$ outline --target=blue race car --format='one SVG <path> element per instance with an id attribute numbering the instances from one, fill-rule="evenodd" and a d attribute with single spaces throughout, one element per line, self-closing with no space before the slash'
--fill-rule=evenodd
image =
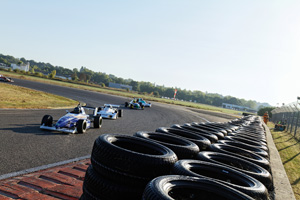
<path id="1" fill-rule="evenodd" d="M 70 133 L 85 133 L 87 129 L 91 128 L 92 124 L 94 128 L 101 128 L 102 124 L 102 117 L 98 115 L 97 116 L 98 108 L 96 107 L 92 107 L 82 106 L 78 105 L 78 106 L 74 108 L 74 110 L 70 112 L 68 110 L 66 115 L 62 116 L 55 124 L 53 118 L 51 115 L 45 115 L 42 119 L 40 128 L 43 129 L 56 131 Z M 93 110 L 93 114 L 86 114 L 85 109 L 89 110 Z"/>
<path id="2" fill-rule="evenodd" d="M 138 102 L 135 98 L 129 102 L 125 102 L 125 107 L 128 107 L 132 109 L 139 109 L 144 110 L 144 106 L 145 107 L 141 102 Z"/>

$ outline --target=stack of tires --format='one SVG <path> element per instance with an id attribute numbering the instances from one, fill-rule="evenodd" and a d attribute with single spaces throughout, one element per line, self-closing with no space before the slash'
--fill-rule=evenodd
<path id="1" fill-rule="evenodd" d="M 82 200 L 87 199 L 102 199 L 106 200 L 129 199 L 140 199 L 147 183 L 156 177 L 169 174 L 171 169 L 176 161 L 178 160 L 176 154 L 168 148 L 164 146 L 146 139 L 136 137 L 117 134 L 106 134 L 97 138 L 94 144 L 91 156 L 91 164 L 87 170 L 86 173 L 83 186 L 83 194 L 81 197 Z"/>
<path id="2" fill-rule="evenodd" d="M 251 115 L 240 119 L 233 120 L 227 123 L 187 123 L 183 125 L 174 124 L 170 127 L 158 127 L 155 132 L 140 131 L 131 136 L 112 134 L 106 134 L 101 136 L 95 141 L 91 157 L 91 164 L 87 171 L 83 187 L 84 192 L 81 199 L 141 199 L 145 200 L 168 199 L 260 199 L 267 200 L 273 198 L 269 195 L 273 190 L 273 185 L 269 160 L 269 155 L 264 130 L 260 119 Z"/>

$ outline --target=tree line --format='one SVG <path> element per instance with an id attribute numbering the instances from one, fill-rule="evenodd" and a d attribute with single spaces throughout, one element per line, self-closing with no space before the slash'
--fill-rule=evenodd
<path id="1" fill-rule="evenodd" d="M 219 94 L 215 94 L 199 91 L 193 91 L 179 88 L 160 86 L 156 85 L 153 83 L 141 81 L 135 81 L 131 79 L 124 79 L 113 75 L 100 72 L 95 72 L 83 66 L 79 70 L 75 67 L 73 70 L 59 66 L 54 66 L 49 63 L 39 62 L 32 60 L 27 60 L 24 58 L 17 59 L 12 56 L 4 55 L 0 54 L 0 63 L 6 64 L 8 67 L 12 63 L 20 64 L 30 62 L 30 70 L 31 74 L 42 74 L 46 75 L 50 78 L 54 78 L 56 76 L 63 76 L 71 79 L 76 82 L 96 84 L 104 87 L 109 85 L 109 82 L 117 83 L 132 86 L 133 90 L 143 94 L 150 95 L 158 97 L 162 97 L 173 98 L 174 94 L 174 90 L 177 89 L 177 93 L 176 98 L 178 99 L 216 106 L 222 106 L 222 103 L 226 103 L 231 104 L 248 107 L 252 109 L 257 109 L 261 103 L 251 100 L 240 99 L 235 97 L 229 96 L 223 96 Z"/>

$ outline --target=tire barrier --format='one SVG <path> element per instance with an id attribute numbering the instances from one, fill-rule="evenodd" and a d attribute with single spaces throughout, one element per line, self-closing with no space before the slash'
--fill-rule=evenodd
<path id="1" fill-rule="evenodd" d="M 170 135 L 170 134 L 157 133 L 141 131 L 134 134 L 134 136 L 150 140 L 154 142 L 157 142 L 171 149 L 177 155 L 178 159 L 186 159 L 193 158 L 198 154 L 200 150 L 198 146 L 194 143 L 190 141 L 183 138 L 178 137 Z"/>
<path id="2" fill-rule="evenodd" d="M 186 123 L 181 127 L 188 129 L 189 130 L 190 130 L 202 132 L 208 132 L 213 134 L 217 136 L 219 140 L 220 139 L 224 139 L 224 135 L 225 137 L 224 133 L 211 129 L 205 129 L 202 127 L 197 127 L 190 125 L 192 124 Z"/>
<path id="3" fill-rule="evenodd" d="M 163 200 L 186 199 L 216 199 L 239 200 L 252 200 L 253 198 L 239 191 L 219 182 L 215 181 L 211 179 L 201 178 L 188 176 L 172 175 L 164 176 L 158 177 L 152 180 L 146 187 L 143 195 L 142 200 Z"/>
<path id="4" fill-rule="evenodd" d="M 188 140 L 194 143 L 198 146 L 200 150 L 205 150 L 211 143 L 208 138 L 205 137 L 201 135 L 187 131 L 185 131 L 169 128 L 161 127 L 157 129 L 156 128 L 156 132 L 162 133 L 174 136 Z"/>
<path id="5" fill-rule="evenodd" d="M 204 152 L 200 152 L 197 156 L 196 159 L 204 161 L 211 162 L 227 166 L 233 168 L 246 174 L 258 180 L 264 184 L 269 191 L 274 189 L 273 188 L 272 177 L 270 173 L 265 169 L 253 163 L 238 157 L 222 153 L 217 152 L 203 151 Z"/>
<path id="6" fill-rule="evenodd" d="M 267 153 L 268 152 L 262 149 L 257 146 L 255 146 L 241 142 L 236 141 L 232 140 L 219 140 L 218 143 L 225 144 L 237 147 L 242 148 L 246 150 L 248 150 L 255 153 L 268 159 L 269 158 L 269 154 Z"/>
<path id="7" fill-rule="evenodd" d="M 172 170 L 172 174 L 180 175 L 193 176 L 201 178 L 211 178 L 217 181 L 229 186 L 242 192 L 254 198 L 264 200 L 268 200 L 268 192 L 265 186 L 259 181 L 246 174 L 243 173 L 226 166 L 214 163 L 197 160 L 180 160 L 175 163 Z"/>
<path id="8" fill-rule="evenodd" d="M 118 199 L 137 199 L 150 200 L 163 199 L 216 199 L 254 199 L 269 200 L 271 195 L 274 191 L 269 160 L 269 155 L 265 133 L 262 123 L 258 117 L 252 116 L 246 116 L 240 119 L 232 120 L 226 123 L 210 122 L 205 123 L 197 122 L 188 123 L 181 125 L 175 124 L 170 127 L 158 127 L 154 132 L 144 131 L 137 132 L 131 136 L 119 134 L 105 134 L 100 136 L 95 140 L 91 155 L 91 163 L 86 172 L 81 200 L 90 199 L 107 199 L 111 200 Z"/>
<path id="9" fill-rule="evenodd" d="M 270 171 L 270 165 L 269 161 L 265 158 L 248 150 L 246 150 L 243 148 L 233 146 L 226 144 L 216 143 L 209 146 L 209 150 L 216 152 L 218 152 L 231 155 L 242 158 L 242 159 L 247 160 L 264 168 L 269 171 Z"/>
<path id="10" fill-rule="evenodd" d="M 169 132 L 176 134 L 180 134 L 191 133 L 199 135 L 205 137 L 210 140 L 211 143 L 214 143 L 218 141 L 218 137 L 214 134 L 210 133 L 206 131 L 196 130 L 191 130 L 179 125 L 180 124 L 173 124 L 170 128 L 166 128 L 168 131 Z"/>

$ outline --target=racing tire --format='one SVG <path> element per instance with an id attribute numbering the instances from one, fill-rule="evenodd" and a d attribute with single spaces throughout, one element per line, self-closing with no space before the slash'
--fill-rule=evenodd
<path id="1" fill-rule="evenodd" d="M 86 172 L 83 185 L 83 192 L 84 196 L 88 199 L 114 200 L 125 199 L 141 199 L 145 185 L 138 185 L 134 186 L 130 185 L 117 183 L 112 181 L 109 179 L 103 177 L 97 173 L 94 169 L 92 165 L 90 165 L 86 171 Z"/>
<path id="2" fill-rule="evenodd" d="M 170 170 L 174 163 L 178 160 L 176 154 L 170 149 L 158 143 L 154 142 L 141 138 L 126 135 L 112 134 L 105 134 L 100 136 L 95 140 L 91 156 L 91 162 L 94 166 L 96 171 L 101 174 L 101 170 L 97 170 L 97 162 L 114 170 L 131 175 L 140 177 L 153 178 L 162 175 L 169 174 Z"/>
<path id="3" fill-rule="evenodd" d="M 53 123 L 53 117 L 50 115 L 47 115 L 43 116 L 41 123 L 42 126 L 44 123 L 44 126 L 48 126 L 51 127 Z"/>
<path id="4" fill-rule="evenodd" d="M 217 181 L 229 186 L 242 192 L 256 199 L 264 200 L 268 200 L 268 192 L 265 186 L 259 181 L 250 176 L 239 171 L 233 169 L 224 165 L 208 162 L 197 160 L 179 160 L 174 165 L 171 174 L 181 175 L 192 176 L 200 178 L 211 178 Z"/>
<path id="5" fill-rule="evenodd" d="M 103 120 L 101 116 L 95 116 L 94 119 L 93 124 L 94 128 L 101 128 L 102 126 L 102 124 Z"/>
<path id="6" fill-rule="evenodd" d="M 143 111 L 145 107 L 144 106 L 142 103 L 139 103 L 140 106 Z"/>
<path id="7" fill-rule="evenodd" d="M 198 146 L 194 143 L 186 139 L 166 134 L 161 133 L 145 132 L 141 131 L 135 133 L 134 136 L 142 138 L 156 142 L 161 144 L 169 148 L 174 151 L 174 152 L 177 156 L 179 160 L 182 159 L 189 159 L 193 158 L 198 154 L 200 150 Z"/>
<path id="8" fill-rule="evenodd" d="M 79 119 L 76 125 L 77 131 L 79 133 L 86 133 L 87 127 L 87 125 L 86 120 L 84 120 L 80 119 L 80 121 Z"/>
<path id="9" fill-rule="evenodd" d="M 264 158 L 268 159 L 269 157 L 269 155 L 265 150 L 258 148 L 255 146 L 248 144 L 236 141 L 232 140 L 234 141 L 226 140 L 219 140 L 218 143 L 225 144 L 241 148 L 248 150 L 257 154 L 264 157 Z"/>
<path id="10" fill-rule="evenodd" d="M 205 137 L 201 135 L 195 134 L 187 131 L 183 131 L 174 129 L 175 130 L 162 127 L 161 127 L 157 129 L 156 128 L 156 132 L 158 132 L 174 136 L 188 140 L 194 143 L 198 146 L 200 150 L 204 150 L 211 144 L 210 140 Z"/>
<path id="11" fill-rule="evenodd" d="M 163 200 L 186 199 L 215 199 L 246 200 L 254 200 L 251 197 L 239 191 L 219 182 L 210 179 L 187 176 L 173 175 L 166 176 L 161 176 L 154 179 L 148 183 L 144 191 L 143 195 L 142 200 Z"/>
<path id="12" fill-rule="evenodd" d="M 131 104 L 130 107 L 132 110 L 134 108 L 133 104 Z"/>
<path id="13" fill-rule="evenodd" d="M 129 105 L 129 103 L 127 102 L 125 102 L 125 107 L 128 107 Z"/>
<path id="14" fill-rule="evenodd" d="M 239 157 L 243 159 L 247 160 L 264 168 L 270 172 L 270 165 L 269 161 L 265 158 L 257 154 L 245 149 L 233 146 L 226 144 L 217 143 L 210 145 L 208 149 L 212 151 L 217 152 L 228 154 Z"/>
<path id="15" fill-rule="evenodd" d="M 255 141 L 247 139 L 237 136 L 227 136 L 223 139 L 228 140 L 242 142 L 250 145 L 255 146 L 258 148 L 265 150 L 267 152 L 269 152 L 269 150 L 267 146 L 260 142 Z"/>
<path id="16" fill-rule="evenodd" d="M 118 117 L 123 117 L 123 110 L 121 109 L 119 110 L 118 111 Z"/>
<path id="17" fill-rule="evenodd" d="M 246 174 L 258 180 L 265 185 L 265 186 L 269 191 L 274 189 L 273 187 L 273 183 L 271 174 L 267 170 L 260 166 L 248 161 L 238 157 L 222 153 L 217 152 L 203 151 L 198 154 L 195 159 L 218 164 L 224 165 Z"/>

